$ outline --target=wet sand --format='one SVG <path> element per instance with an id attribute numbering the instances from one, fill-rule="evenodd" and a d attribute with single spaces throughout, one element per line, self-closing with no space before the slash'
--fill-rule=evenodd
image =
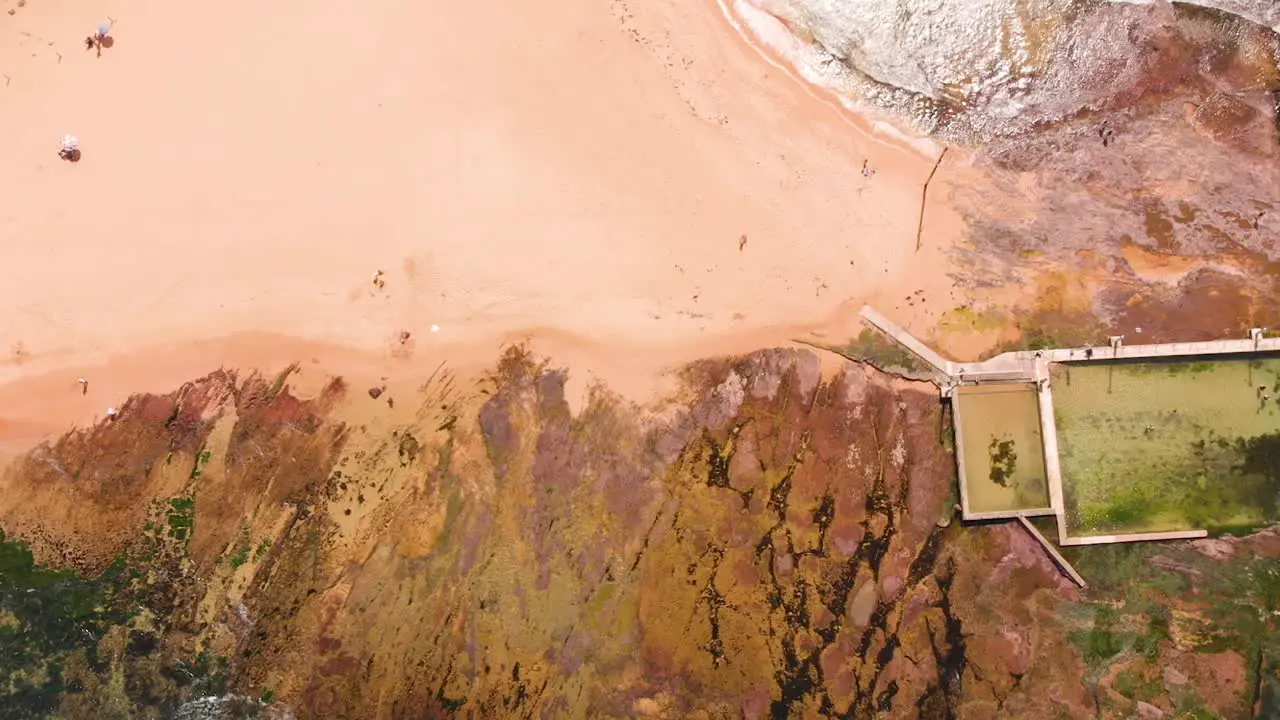
<path id="1" fill-rule="evenodd" d="M 330 372 L 407 376 L 429 373 L 442 359 L 458 365 L 490 363 L 503 344 L 531 338 L 534 348 L 635 398 L 648 394 L 661 369 L 704 355 L 781 343 L 813 331 L 832 337 L 855 333 L 861 303 L 887 304 L 920 289 L 929 298 L 896 320 L 920 328 L 953 303 L 943 251 L 959 237 L 959 218 L 945 204 L 951 153 L 931 188 L 924 251 L 915 252 L 920 190 L 933 159 L 865 132 L 855 119 L 769 62 L 739 37 L 714 3 L 557 1 L 535 7 L 495 3 L 362 6 L 348 0 L 325 4 L 229 2 L 214 12 L 152 0 L 91 1 L 73 8 L 35 3 L 0 21 L 6 113 L 0 116 L 4 243 L 0 250 L 0 442 L 21 444 L 93 419 L 133 390 L 163 390 L 222 365 L 274 369 L 296 360 Z M 106 16 L 115 18 L 115 44 L 96 59 L 81 41 Z M 58 161 L 56 144 L 63 132 L 78 135 L 85 156 L 75 165 Z M 381 290 L 369 282 L 376 269 L 385 273 Z M 90 393 L 82 397 L 76 377 L 90 379 Z"/>

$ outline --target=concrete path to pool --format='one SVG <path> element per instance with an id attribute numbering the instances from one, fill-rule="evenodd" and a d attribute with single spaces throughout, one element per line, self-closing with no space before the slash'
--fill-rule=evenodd
<path id="1" fill-rule="evenodd" d="M 1033 382 L 1047 378 L 1047 364 L 1057 362 L 1078 362 L 1198 356 L 1214 356 L 1280 352 L 1280 337 L 1264 337 L 1263 328 L 1253 328 L 1247 339 L 1228 339 L 1211 341 L 1138 345 L 1125 345 L 1123 336 L 1111 336 L 1105 346 L 1064 348 L 1007 352 L 983 361 L 960 363 L 945 358 L 897 324 L 869 306 L 864 306 L 860 313 L 864 321 L 885 334 L 931 366 L 943 380 L 943 386 L 974 382 L 1018 381 Z"/>

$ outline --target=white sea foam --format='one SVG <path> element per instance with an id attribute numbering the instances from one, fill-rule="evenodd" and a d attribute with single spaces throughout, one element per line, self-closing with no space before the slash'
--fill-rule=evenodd
<path id="1" fill-rule="evenodd" d="M 1141 83 L 1152 57 L 1148 47 L 1174 19 L 1174 8 L 1165 0 L 1137 3 L 1124 0 L 1101 4 L 1084 0 L 735 0 L 726 14 L 737 27 L 789 63 L 803 80 L 835 92 L 860 111 L 868 104 L 909 120 L 916 132 L 928 133 L 943 130 L 954 136 L 980 138 L 1015 133 L 1104 104 L 1122 92 Z M 1268 26 L 1280 26 L 1280 3 L 1258 0 L 1196 0 L 1195 4 L 1226 10 Z"/>

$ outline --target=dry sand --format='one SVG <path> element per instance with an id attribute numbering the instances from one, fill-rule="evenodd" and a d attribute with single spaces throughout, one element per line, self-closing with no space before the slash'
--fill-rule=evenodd
<path id="1" fill-rule="evenodd" d="M 947 166 L 964 160 L 954 151 L 933 183 L 923 252 L 915 251 L 920 190 L 933 159 L 863 131 L 866 125 L 790 77 L 740 38 L 713 2 L 560 0 L 524 5 L 481 0 L 465 3 L 254 2 L 234 0 L 208 8 L 156 0 L 10 3 L 17 13 L 0 17 L 2 220 L 0 256 L 0 441 L 18 445 L 97 417 L 132 390 L 162 390 L 221 365 L 278 367 L 295 359 L 331 372 L 402 375 L 430 371 L 441 359 L 460 364 L 491 361 L 501 343 L 532 337 L 534 347 L 635 397 L 646 393 L 658 369 L 702 355 L 750 349 L 817 332 L 833 339 L 855 331 L 861 303 L 895 304 L 921 288 L 929 301 L 898 320 L 917 327 L 955 303 L 941 252 L 959 237 L 959 220 L 946 204 Z M 97 59 L 82 40 L 107 16 L 115 18 L 115 45 Z M 73 166 L 55 153 L 63 133 L 77 134 L 85 157 Z M 370 283 L 377 269 L 386 271 L 383 290 Z M 401 329 L 413 333 L 408 347 L 395 340 Z"/>

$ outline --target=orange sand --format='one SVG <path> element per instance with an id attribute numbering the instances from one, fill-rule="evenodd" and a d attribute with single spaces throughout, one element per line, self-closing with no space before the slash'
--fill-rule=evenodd
<path id="1" fill-rule="evenodd" d="M 70 5 L 36 1 L 0 17 L 0 63 L 6 112 L 0 115 L 4 244 L 0 251 L 0 442 L 23 444 L 75 422 L 90 422 L 134 390 L 162 390 L 221 365 L 279 367 L 295 359 L 335 372 L 409 376 L 428 372 L 444 359 L 456 365 L 491 361 L 502 343 L 529 337 L 536 348 L 637 398 L 650 391 L 657 370 L 701 355 L 750 349 L 818 331 L 836 340 L 858 329 L 854 314 L 864 301 L 889 307 L 920 288 L 931 302 L 894 319 L 919 328 L 953 304 L 943 253 L 959 235 L 959 220 L 946 206 L 948 167 L 964 161 L 954 150 L 933 182 L 923 252 L 914 251 L 920 188 L 933 159 L 873 137 L 857 120 L 794 80 L 740 39 L 712 0 L 420 3 L 229 1 L 207 9 L 163 0 L 87 0 Z M 115 44 L 98 59 L 81 42 L 107 15 L 115 18 Z M 59 161 L 56 146 L 63 133 L 77 134 L 85 157 L 77 166 Z M 382 291 L 370 284 L 377 269 L 386 272 Z M 401 329 L 413 334 L 405 348 L 395 340 Z M 91 382 L 87 397 L 75 383 L 81 375 Z"/>

